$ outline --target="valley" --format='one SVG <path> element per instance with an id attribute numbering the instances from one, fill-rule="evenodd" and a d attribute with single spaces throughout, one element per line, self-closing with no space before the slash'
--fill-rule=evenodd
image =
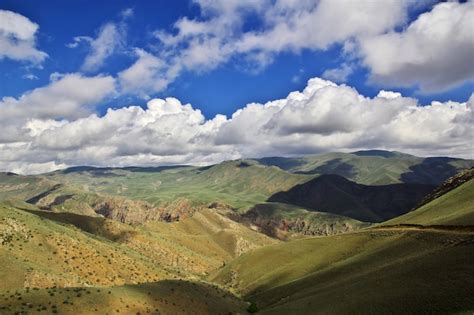
<path id="1" fill-rule="evenodd" d="M 0 174 L 0 279 L 0 313 L 42 313 L 76 314 L 80 313 L 241 314 L 257 311 L 270 314 L 306 313 L 312 309 L 318 313 L 383 312 L 390 310 L 405 312 L 428 311 L 432 313 L 466 312 L 474 309 L 474 266 L 471 262 L 474 258 L 474 161 L 442 158 L 424 159 L 396 152 L 367 151 L 295 158 L 271 158 L 230 161 L 204 167 L 186 166 L 147 168 L 108 168 L 78 167 L 37 175 Z M 445 272 L 445 266 L 456 266 Z"/>

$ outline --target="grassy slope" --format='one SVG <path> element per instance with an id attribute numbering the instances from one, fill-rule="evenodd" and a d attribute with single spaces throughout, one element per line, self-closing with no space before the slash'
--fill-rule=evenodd
<path id="1" fill-rule="evenodd" d="M 406 214 L 388 221 L 384 222 L 384 225 L 405 224 L 438 225 L 474 225 L 474 179 L 467 182 L 430 202 L 415 210 Z"/>
<path id="2" fill-rule="evenodd" d="M 307 156 L 299 158 L 267 158 L 258 160 L 263 164 L 270 165 L 276 165 L 290 172 L 313 174 L 336 174 L 347 178 L 358 183 L 368 185 L 381 185 L 405 182 L 405 181 L 420 183 L 437 185 L 460 170 L 474 166 L 474 161 L 470 160 L 435 158 L 425 159 L 406 154 L 395 152 L 382 151 L 384 156 L 378 154 L 341 153 L 330 153 L 318 155 Z"/>
<path id="3" fill-rule="evenodd" d="M 180 222 L 172 223 L 154 223 L 149 226 L 133 227 L 114 221 L 68 213 L 49 213 L 31 210 L 25 211 L 8 206 L 0 205 L 0 256 L 2 289 L 20 288 L 24 286 L 41 287 L 53 286 L 114 285 L 135 284 L 179 277 L 200 277 L 249 249 L 276 242 L 270 238 L 252 231 L 220 215 L 214 211 L 204 211 Z"/>
<path id="4" fill-rule="evenodd" d="M 22 200 L 26 200 L 49 190 L 57 184 L 56 182 L 39 177 L 35 176 L 25 176 L 13 174 L 3 173 L 0 172 L 0 200 L 15 199 Z"/>
<path id="5" fill-rule="evenodd" d="M 312 312 L 336 314 L 347 313 L 447 313 L 474 310 L 474 266 L 472 262 L 474 258 L 474 235 L 440 231 L 392 230 L 388 229 L 300 240 L 265 247 L 243 255 L 214 274 L 210 279 L 232 288 L 243 295 L 247 299 L 255 301 L 263 313 L 276 314 L 300 314 Z"/>
<path id="6" fill-rule="evenodd" d="M 115 287 L 60 288 L 39 289 L 0 291 L 0 313 L 16 313 L 14 312 L 41 314 L 115 314 L 220 314 L 232 314 L 245 313 L 246 304 L 230 293 L 209 284 L 176 280 L 172 281 L 168 280 L 159 282 L 137 285 L 130 285 Z"/>
<path id="7" fill-rule="evenodd" d="M 106 171 L 64 172 L 51 173 L 47 178 L 78 187 L 85 191 L 90 191 L 114 195 L 121 195 L 132 199 L 143 200 L 156 204 L 171 202 L 178 198 L 186 198 L 197 204 L 206 204 L 216 201 L 226 203 L 236 208 L 245 209 L 257 203 L 265 201 L 270 195 L 278 191 L 285 190 L 310 178 L 310 176 L 291 174 L 276 167 L 267 167 L 260 165 L 241 165 L 241 161 L 230 161 L 206 168 L 184 167 L 153 172 L 130 171 L 123 169 L 114 169 Z"/>

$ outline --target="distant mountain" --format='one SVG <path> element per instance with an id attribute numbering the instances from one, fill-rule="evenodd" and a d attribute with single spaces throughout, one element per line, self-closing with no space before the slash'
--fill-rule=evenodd
<path id="1" fill-rule="evenodd" d="M 474 160 L 467 160 L 443 157 L 435 157 L 423 158 L 394 151 L 372 150 L 366 151 L 359 151 L 351 153 L 330 153 L 293 158 L 275 157 L 256 159 L 260 164 L 271 166 L 275 166 L 292 173 L 320 175 L 329 174 L 339 175 L 360 184 L 371 185 L 382 185 L 398 183 L 416 183 L 423 184 L 438 185 L 461 170 L 474 167 Z"/>
<path id="2" fill-rule="evenodd" d="M 396 184 L 377 186 L 371 186 L 358 184 L 348 180 L 341 176 L 335 175 L 322 175 L 305 183 L 297 185 L 287 191 L 277 193 L 271 196 L 268 201 L 273 202 L 277 202 L 290 204 L 318 211 L 327 212 L 369 222 L 380 222 L 408 212 L 430 192 L 436 187 L 422 184 Z"/>

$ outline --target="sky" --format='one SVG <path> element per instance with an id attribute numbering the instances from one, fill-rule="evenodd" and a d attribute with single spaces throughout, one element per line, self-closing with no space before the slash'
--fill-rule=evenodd
<path id="1" fill-rule="evenodd" d="M 0 5 L 0 170 L 27 174 L 44 172 L 75 165 L 105 166 L 191 164 L 204 165 L 230 159 L 270 156 L 294 156 L 335 151 L 348 152 L 363 149 L 395 150 L 422 156 L 447 156 L 474 158 L 474 5 L 473 1 L 449 2 L 402 0 L 260 0 L 128 1 L 122 0 L 98 2 L 86 0 L 65 1 L 1 0 Z"/>

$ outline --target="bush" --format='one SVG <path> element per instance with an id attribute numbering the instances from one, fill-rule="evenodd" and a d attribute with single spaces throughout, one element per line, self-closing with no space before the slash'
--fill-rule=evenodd
<path id="1" fill-rule="evenodd" d="M 247 309 L 248 312 L 251 313 L 256 313 L 258 312 L 258 308 L 255 302 L 251 302 Z"/>

